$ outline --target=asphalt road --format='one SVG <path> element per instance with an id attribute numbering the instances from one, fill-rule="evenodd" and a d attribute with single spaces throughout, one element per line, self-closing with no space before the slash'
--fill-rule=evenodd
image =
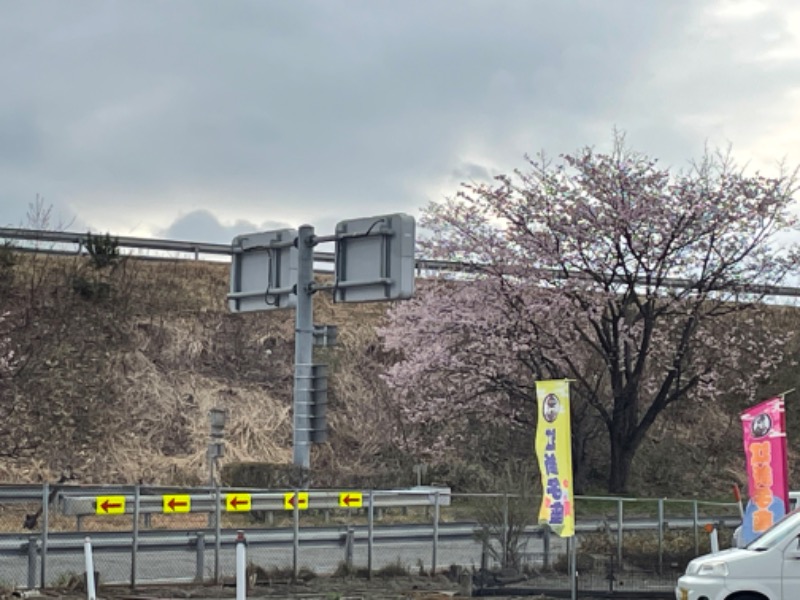
<path id="1" fill-rule="evenodd" d="M 198 565 L 196 550 L 149 551 L 140 549 L 136 558 L 137 566 L 136 579 L 138 583 L 189 582 L 194 580 Z M 430 572 L 433 556 L 432 541 L 392 542 L 375 542 L 373 549 L 373 571 L 399 566 L 411 573 Z M 345 560 L 345 548 L 327 544 L 317 545 L 306 543 L 300 547 L 298 558 L 299 568 L 306 568 L 320 575 L 333 574 Z M 482 546 L 472 539 L 440 541 L 437 550 L 437 569 L 453 566 L 480 567 Z M 131 579 L 131 551 L 115 551 L 93 551 L 94 566 L 104 583 L 129 583 Z M 68 577 L 85 572 L 85 560 L 82 552 L 60 552 L 47 555 L 46 578 L 49 585 L 63 583 Z M 291 572 L 293 561 L 292 546 L 247 548 L 247 561 L 268 570 L 281 570 Z M 21 553 L 14 556 L 0 556 L 0 581 L 23 587 L 28 583 L 28 558 Z M 235 573 L 235 549 L 222 547 L 220 554 L 219 573 L 221 577 L 233 577 Z M 368 561 L 367 544 L 359 540 L 353 547 L 353 565 L 357 568 L 366 568 Z M 206 547 L 203 564 L 204 579 L 212 580 L 215 575 L 213 545 Z M 542 541 L 531 537 L 525 550 L 528 555 L 543 553 Z M 554 555 L 564 552 L 563 542 L 555 537 L 551 542 L 551 551 Z M 41 557 L 37 562 L 36 582 L 40 581 Z"/>

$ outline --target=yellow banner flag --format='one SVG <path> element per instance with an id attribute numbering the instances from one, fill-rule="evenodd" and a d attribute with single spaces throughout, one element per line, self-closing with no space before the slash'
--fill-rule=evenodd
<path id="1" fill-rule="evenodd" d="M 536 381 L 538 414 L 535 447 L 541 474 L 543 490 L 543 497 L 539 515 L 539 524 L 547 523 L 556 534 L 562 537 L 574 536 L 575 526 L 574 498 L 572 475 L 571 438 L 569 380 Z"/>

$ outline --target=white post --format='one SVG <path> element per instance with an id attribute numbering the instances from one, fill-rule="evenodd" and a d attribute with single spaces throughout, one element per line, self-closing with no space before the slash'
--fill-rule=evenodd
<path id="1" fill-rule="evenodd" d="M 238 529 L 236 543 L 236 600 L 245 600 L 247 588 L 246 569 L 246 556 L 244 532 Z"/>
<path id="2" fill-rule="evenodd" d="M 719 552 L 719 542 L 718 531 L 715 525 L 710 533 L 710 539 L 711 553 L 714 554 Z"/>
<path id="3" fill-rule="evenodd" d="M 85 537 L 84 545 L 86 576 L 87 600 L 96 600 L 95 581 L 91 542 L 89 537 Z"/>

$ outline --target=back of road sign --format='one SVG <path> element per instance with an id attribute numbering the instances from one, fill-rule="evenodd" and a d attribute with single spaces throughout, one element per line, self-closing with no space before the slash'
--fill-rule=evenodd
<path id="1" fill-rule="evenodd" d="M 297 281 L 298 263 L 298 251 L 294 245 L 298 232 L 294 228 L 267 232 L 238 235 L 232 242 L 233 255 L 231 268 L 230 289 L 228 296 L 229 307 L 232 312 L 244 312 L 294 308 L 298 302 L 294 287 Z"/>
<path id="2" fill-rule="evenodd" d="M 364 302 L 406 299 L 413 296 L 415 285 L 415 222 L 413 217 L 400 213 L 342 221 L 336 224 L 335 288 L 335 302 Z"/>

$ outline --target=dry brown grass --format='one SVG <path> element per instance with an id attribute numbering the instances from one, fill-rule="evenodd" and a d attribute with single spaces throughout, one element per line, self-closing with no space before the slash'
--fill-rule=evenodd
<path id="1" fill-rule="evenodd" d="M 111 302 L 95 303 L 78 300 L 67 284 L 76 273 L 93 278 L 84 258 L 23 254 L 15 269 L 15 288 L 4 304 L 22 312 L 31 301 L 28 291 L 64 298 L 72 303 L 64 312 L 63 320 L 103 324 L 102 339 L 73 341 L 66 345 L 63 354 L 70 358 L 59 373 L 63 380 L 45 389 L 58 397 L 81 398 L 91 406 L 97 406 L 100 394 L 107 409 L 93 411 L 87 445 L 78 449 L 45 443 L 31 455 L 18 460 L 0 460 L 0 478 L 6 481 L 51 481 L 67 462 L 77 470 L 83 482 L 204 483 L 207 479 L 208 411 L 214 406 L 228 409 L 225 461 L 291 462 L 291 391 L 293 352 L 293 312 L 230 315 L 226 306 L 228 268 L 226 264 L 179 261 L 152 261 L 129 259 L 112 273 L 101 275 L 115 290 Z M 386 443 L 374 397 L 383 391 L 376 372 L 364 373 L 364 355 L 375 342 L 374 327 L 386 309 L 385 305 L 337 306 L 322 294 L 317 294 L 315 322 L 339 325 L 342 349 L 322 351 L 331 365 L 331 445 L 314 451 L 316 464 L 342 464 L 358 469 L 374 464 L 374 454 Z M 95 383 L 98 389 L 86 389 L 86 381 Z"/>

